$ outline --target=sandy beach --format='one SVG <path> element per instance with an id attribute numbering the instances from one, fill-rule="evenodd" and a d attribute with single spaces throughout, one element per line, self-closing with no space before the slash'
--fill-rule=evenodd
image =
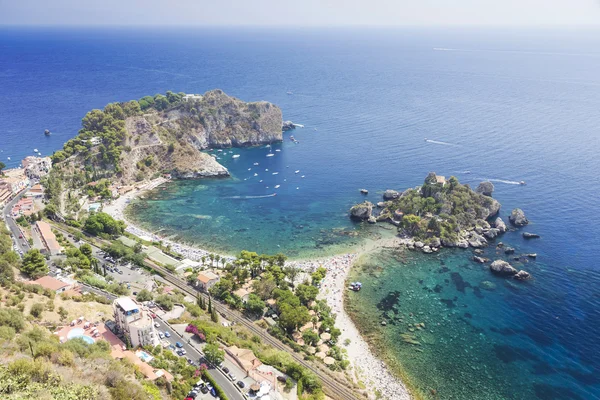
<path id="1" fill-rule="evenodd" d="M 348 358 L 356 374 L 351 372 L 350 375 L 357 375 L 359 380 L 366 386 L 373 399 L 375 391 L 381 393 L 382 397 L 392 400 L 408 400 L 412 397 L 399 378 L 393 376 L 383 362 L 377 359 L 371 352 L 367 343 L 362 337 L 344 308 L 344 291 L 347 290 L 346 281 L 349 271 L 361 255 L 379 247 L 396 246 L 400 243 L 400 239 L 394 238 L 388 238 L 375 241 L 367 241 L 353 253 L 346 254 L 308 260 L 297 260 L 289 261 L 285 264 L 297 266 L 306 274 L 312 273 L 319 267 L 327 268 L 327 273 L 322 285 L 319 297 L 326 300 L 328 304 L 337 315 L 336 325 L 342 332 L 339 341 L 343 344 L 346 339 L 350 339 L 350 344 L 342 347 L 347 348 Z M 197 261 L 211 252 L 191 246 L 179 244 L 137 227 L 125 218 L 124 211 L 129 202 L 144 192 L 157 187 L 166 182 L 166 178 L 157 178 L 118 198 L 108 205 L 104 206 L 103 211 L 109 214 L 114 218 L 125 221 L 128 225 L 126 231 L 141 238 L 162 242 L 171 246 L 172 250 L 190 259 Z M 222 256 L 229 260 L 234 260 L 233 256 Z M 305 275 L 299 277 L 298 282 L 304 280 Z"/>

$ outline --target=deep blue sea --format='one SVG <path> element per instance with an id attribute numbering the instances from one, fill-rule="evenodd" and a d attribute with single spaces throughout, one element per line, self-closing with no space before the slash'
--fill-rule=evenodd
<path id="1" fill-rule="evenodd" d="M 198 94 L 217 87 L 246 101 L 267 100 L 281 106 L 285 118 L 306 126 L 291 132 L 300 143 L 285 141 L 270 148 L 245 149 L 219 155 L 232 173 L 232 179 L 175 183 L 153 192 L 131 207 L 132 218 L 153 230 L 229 254 L 244 249 L 302 257 L 349 249 L 366 236 L 377 235 L 376 229 L 350 223 L 346 209 L 363 198 L 358 189 L 369 188 L 368 200 L 379 201 L 382 190 L 418 186 L 430 170 L 475 185 L 483 179 L 493 180 L 504 218 L 515 206 L 523 209 L 532 223 L 525 230 L 542 235 L 540 240 L 524 241 L 518 232 L 507 233 L 501 240 L 517 248 L 517 252 L 537 252 L 538 260 L 514 265 L 532 272 L 534 280 L 515 286 L 490 276 L 487 270 L 470 262 L 471 251 L 444 251 L 435 256 L 378 254 L 368 259 L 353 274 L 371 285 L 350 303 L 365 320 L 363 330 L 373 329 L 383 316 L 393 322 L 379 334 L 408 376 L 426 393 L 433 387 L 443 399 L 600 399 L 600 272 L 597 261 L 600 257 L 600 173 L 600 31 L 439 30 L 160 30 L 46 30 L 0 29 L 0 160 L 13 167 L 35 148 L 49 155 L 75 134 L 86 111 L 114 101 L 124 101 L 171 90 Z M 398 337 L 407 332 L 410 313 L 426 320 L 427 332 L 412 332 L 422 343 L 417 352 Z M 487 251 L 492 258 L 504 258 L 492 248 Z M 43 129 L 51 129 L 52 136 L 44 138 Z"/>

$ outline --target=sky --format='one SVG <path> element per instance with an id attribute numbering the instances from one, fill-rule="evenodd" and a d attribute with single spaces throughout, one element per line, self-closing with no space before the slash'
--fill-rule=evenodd
<path id="1" fill-rule="evenodd" d="M 233 25 L 272 26 L 290 25 L 297 26 L 352 26 L 356 25 L 379 26 L 461 26 L 484 25 L 490 26 L 600 25 L 600 0 L 0 0 L 0 25 L 122 25 L 229 26 Z"/>

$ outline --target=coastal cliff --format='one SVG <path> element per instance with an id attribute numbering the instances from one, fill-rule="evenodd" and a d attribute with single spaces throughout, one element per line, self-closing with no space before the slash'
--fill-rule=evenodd
<path id="1" fill-rule="evenodd" d="M 102 110 L 92 110 L 83 118 L 82 127 L 77 137 L 68 141 L 62 150 L 53 154 L 53 165 L 66 177 L 71 177 L 73 182 L 85 183 L 106 178 L 117 184 L 125 185 L 151 178 L 160 174 L 169 174 L 175 178 L 187 179 L 191 178 L 229 176 L 229 172 L 212 157 L 201 151 L 210 148 L 245 147 L 282 141 L 283 120 L 280 108 L 265 101 L 248 103 L 230 96 L 217 89 L 201 95 L 189 95 L 169 92 L 165 95 L 147 96 L 137 101 L 109 104 Z"/>

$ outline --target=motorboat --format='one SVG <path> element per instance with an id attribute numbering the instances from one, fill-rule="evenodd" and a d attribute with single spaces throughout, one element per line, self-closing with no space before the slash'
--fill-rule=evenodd
<path id="1" fill-rule="evenodd" d="M 260 164 L 257 162 L 256 162 L 252 165 L 257 166 Z"/>
<path id="2" fill-rule="evenodd" d="M 267 157 L 272 157 L 275 155 L 273 153 L 269 153 L 268 155 L 267 153 Z"/>
<path id="3" fill-rule="evenodd" d="M 240 157 L 240 155 L 239 154 L 235 154 L 231 157 L 235 159 Z"/>
<path id="4" fill-rule="evenodd" d="M 280 187 L 280 185 L 275 185 L 274 188 L 276 189 Z"/>
<path id="5" fill-rule="evenodd" d="M 301 170 L 297 170 L 296 169 L 295 174 L 298 174 L 300 171 Z"/>
<path id="6" fill-rule="evenodd" d="M 522 185 L 526 185 L 526 182 L 524 181 L 520 181 L 519 184 Z"/>
<path id="7" fill-rule="evenodd" d="M 278 175 L 278 172 L 273 172 L 272 175 Z"/>

